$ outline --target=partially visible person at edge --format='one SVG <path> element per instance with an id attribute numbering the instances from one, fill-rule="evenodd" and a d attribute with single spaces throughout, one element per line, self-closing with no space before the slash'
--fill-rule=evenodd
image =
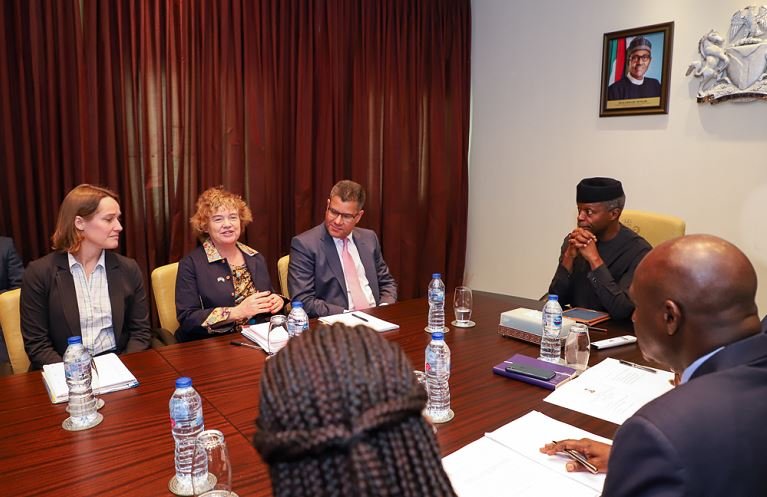
<path id="1" fill-rule="evenodd" d="M 81 336 L 84 345 L 93 356 L 109 352 L 126 353 L 144 350 L 150 346 L 151 334 L 147 300 L 142 273 L 134 260 L 112 252 L 118 245 L 123 228 L 120 222 L 121 212 L 117 194 L 107 189 L 82 183 L 67 194 L 60 207 L 55 231 L 52 238 L 54 252 L 30 263 L 23 278 L 20 306 L 22 332 L 26 351 L 31 362 L 30 369 L 38 369 L 47 364 L 61 362 L 70 336 Z"/>
<path id="2" fill-rule="evenodd" d="M 543 446 L 542 452 L 552 454 L 568 449 L 577 450 L 607 475 L 602 496 L 625 497 L 689 496 L 706 497 L 767 495 L 767 473 L 758 469 L 767 441 L 764 421 L 767 417 L 767 334 L 761 332 L 755 299 L 757 284 L 756 272 L 746 256 L 735 246 L 719 238 L 706 235 L 691 235 L 665 242 L 653 250 L 640 264 L 630 291 L 636 305 L 633 320 L 639 348 L 646 359 L 664 365 L 680 376 L 679 386 L 645 405 L 618 428 L 612 447 L 589 439 L 567 440 Z M 567 462 L 567 471 L 583 470 L 579 464 Z"/>
<path id="3" fill-rule="evenodd" d="M 309 317 L 318 317 L 394 303 L 397 299 L 397 284 L 384 260 L 377 235 L 373 230 L 356 227 L 364 214 L 366 195 L 364 188 L 358 183 L 343 179 L 331 188 L 323 223 L 294 237 L 291 243 L 288 279 L 289 292 L 293 299 L 301 301 Z"/>
<path id="4" fill-rule="evenodd" d="M 14 243 L 12 238 L 0 236 L 0 293 L 21 287 L 24 270 L 23 262 L 18 255 L 15 249 Z M 0 364 L 7 362 L 9 359 L 2 332 L 0 331 Z"/>
<path id="5" fill-rule="evenodd" d="M 623 78 L 608 86 L 608 100 L 618 100 L 659 97 L 661 93 L 661 83 L 656 79 L 645 76 L 652 59 L 652 45 L 649 39 L 642 36 L 636 36 L 629 44 L 626 55 L 627 69 Z"/>
<path id="6" fill-rule="evenodd" d="M 265 258 L 256 250 L 238 241 L 244 228 L 252 221 L 252 213 L 240 196 L 225 190 L 221 187 L 214 187 L 203 192 L 197 200 L 195 213 L 189 221 L 201 244 L 180 260 L 176 283 L 176 304 L 177 318 L 180 326 L 175 335 L 179 342 L 183 342 L 200 339 L 240 330 L 243 325 L 268 321 L 270 316 L 283 310 L 288 299 L 274 292 Z"/>
<path id="7" fill-rule="evenodd" d="M 583 179 L 577 186 L 576 202 L 578 211 L 577 226 L 564 239 L 558 266 L 549 288 L 549 294 L 557 294 L 561 304 L 608 312 L 613 319 L 627 319 L 632 313 L 634 306 L 627 292 L 638 264 L 651 248 L 649 243 L 633 231 L 620 223 L 620 218 L 626 199 L 621 182 L 611 178 L 596 177 Z"/>
<path id="8" fill-rule="evenodd" d="M 413 367 L 399 346 L 365 327 L 347 328 L 339 323 L 330 327 L 324 326 L 289 341 L 287 346 L 267 362 L 261 381 L 259 410 L 254 445 L 269 467 L 274 497 L 356 497 L 360 496 L 449 497 L 456 495 L 442 466 L 439 448 L 432 427 L 422 414 L 426 404 L 426 393 L 413 374 Z"/>

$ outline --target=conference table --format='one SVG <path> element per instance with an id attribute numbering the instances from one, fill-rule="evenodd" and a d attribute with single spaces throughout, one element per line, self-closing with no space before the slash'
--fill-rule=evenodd
<path id="1" fill-rule="evenodd" d="M 172 495 L 166 486 L 174 473 L 173 455 L 174 447 L 170 431 L 168 404 L 177 376 L 190 376 L 202 398 L 206 428 L 223 431 L 233 465 L 233 488 L 241 497 L 272 495 L 268 469 L 252 446 L 259 400 L 259 383 L 266 359 L 265 353 L 251 348 L 231 346 L 231 339 L 245 339 L 239 335 L 223 336 L 120 356 L 139 381 L 139 387 L 103 395 L 103 423 L 85 432 L 67 432 L 60 427 L 67 415 L 64 404 L 51 405 L 39 371 L 0 378 L 0 486 L 7 494 L 27 496 L 59 495 L 78 496 L 113 495 L 147 496 Z M 493 374 L 492 367 L 518 352 L 537 357 L 538 346 L 498 335 L 500 313 L 519 307 L 542 308 L 543 302 L 475 290 L 472 319 L 477 326 L 465 329 L 451 327 L 445 338 L 453 354 L 450 386 L 455 419 L 437 426 L 437 436 L 443 457 L 532 410 L 612 439 L 617 425 L 542 401 L 550 391 Z M 417 369 L 423 369 L 424 350 L 431 337 L 425 332 L 428 304 L 423 297 L 365 311 L 401 327 L 382 335 L 399 344 Z M 590 365 L 610 357 L 646 364 L 635 344 L 602 351 L 591 351 Z M 609 330 L 605 333 L 592 332 L 592 341 L 631 333 L 630 323 L 608 321 L 599 325 Z M 452 316 L 452 308 L 448 308 L 445 316 Z M 548 441 L 542 433 L 541 445 Z"/>

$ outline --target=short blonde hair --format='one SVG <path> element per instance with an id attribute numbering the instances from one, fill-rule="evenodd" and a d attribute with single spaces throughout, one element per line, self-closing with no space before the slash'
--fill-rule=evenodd
<path id="1" fill-rule="evenodd" d="M 240 196 L 226 190 L 221 186 L 206 189 L 198 198 L 196 204 L 196 212 L 190 219 L 190 225 L 200 240 L 204 241 L 208 236 L 205 230 L 212 216 L 222 207 L 237 210 L 243 230 L 252 220 L 252 213 L 248 206 Z"/>
<path id="2" fill-rule="evenodd" d="M 73 253 L 77 253 L 81 247 L 83 236 L 75 226 L 75 218 L 79 216 L 89 221 L 97 210 L 101 200 L 108 197 L 112 198 L 119 203 L 119 199 L 116 193 L 106 188 L 87 184 L 80 184 L 69 192 L 64 199 L 59 209 L 56 227 L 51 239 L 54 250 L 62 250 Z"/>

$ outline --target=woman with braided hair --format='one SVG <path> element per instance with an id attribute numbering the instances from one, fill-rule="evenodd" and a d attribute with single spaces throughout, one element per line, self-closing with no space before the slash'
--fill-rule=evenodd
<path id="1" fill-rule="evenodd" d="M 275 497 L 372 496 L 435 497 L 456 496 L 442 466 L 438 447 L 432 428 L 421 414 L 426 402 L 426 393 L 413 374 L 413 368 L 400 347 L 365 327 L 348 328 L 338 323 L 330 327 L 324 326 L 294 339 L 267 363 L 261 382 L 260 408 L 254 445 L 269 466 Z"/>

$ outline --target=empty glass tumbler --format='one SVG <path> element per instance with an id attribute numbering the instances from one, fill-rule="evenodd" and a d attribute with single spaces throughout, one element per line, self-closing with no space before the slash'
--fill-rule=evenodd
<path id="1" fill-rule="evenodd" d="M 198 435 L 195 440 L 194 465 L 205 465 L 208 477 L 193 480 L 194 497 L 238 497 L 232 490 L 232 472 L 231 463 L 223 434 L 217 430 L 205 430 Z M 196 468 L 193 467 L 193 475 Z"/>
<path id="2" fill-rule="evenodd" d="M 580 323 L 574 323 L 571 327 L 565 343 L 565 360 L 568 366 L 573 368 L 579 373 L 583 371 L 587 368 L 590 355 L 590 339 L 587 325 Z"/>

